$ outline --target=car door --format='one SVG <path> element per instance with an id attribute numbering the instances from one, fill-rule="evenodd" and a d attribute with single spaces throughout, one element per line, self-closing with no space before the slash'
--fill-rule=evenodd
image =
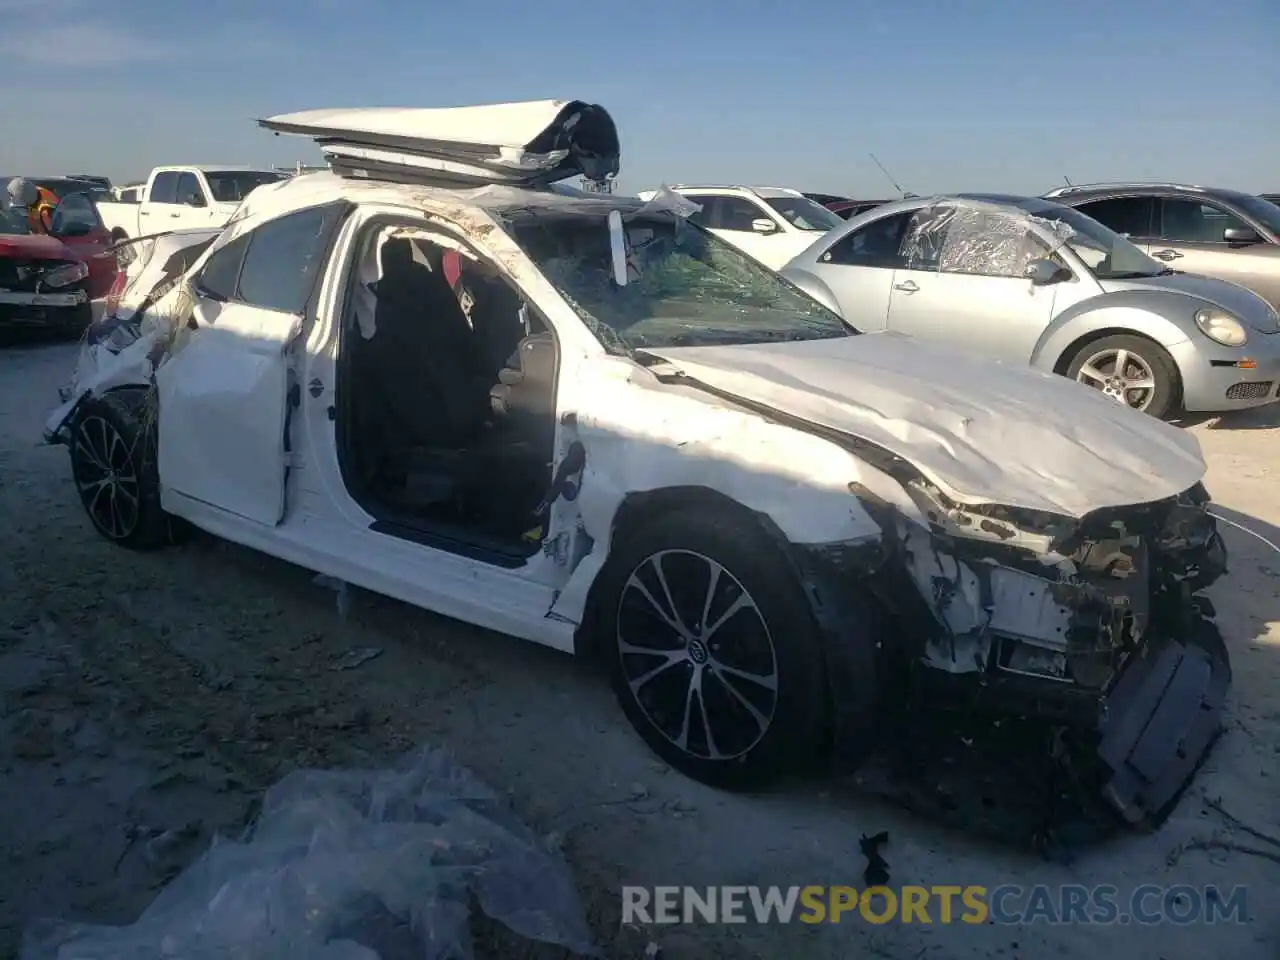
<path id="1" fill-rule="evenodd" d="M 938 342 L 996 359 L 1026 364 L 1038 339 L 1052 318 L 1056 285 L 1034 286 L 1023 274 L 1029 260 L 1049 253 L 1022 218 L 999 212 L 941 205 L 918 209 L 905 230 L 900 250 L 901 265 L 894 271 L 888 314 L 888 329 L 926 340 Z"/>
<path id="2" fill-rule="evenodd" d="M 175 217 L 178 213 L 177 197 L 179 174 L 175 171 L 165 171 L 154 174 L 145 198 L 139 208 L 139 230 L 142 235 L 149 235 L 173 230 Z"/>
<path id="3" fill-rule="evenodd" d="M 213 214 L 207 194 L 200 180 L 194 172 L 183 172 L 178 175 L 176 191 L 176 201 L 168 215 L 171 225 L 168 229 L 201 229 L 213 225 Z"/>
<path id="4" fill-rule="evenodd" d="M 196 303 L 185 341 L 155 373 L 159 396 L 158 459 L 164 509 L 184 516 L 190 500 L 265 526 L 276 526 L 284 517 L 291 412 L 299 402 L 295 352 L 314 285 L 320 276 L 334 230 L 347 206 L 341 203 L 307 209 L 278 218 L 237 236 L 211 254 L 194 280 Z"/>
<path id="5" fill-rule="evenodd" d="M 1126 196 L 1110 197 L 1080 204 L 1076 208 L 1081 212 L 1127 238 L 1145 252 L 1150 252 L 1150 245 L 1157 234 L 1156 219 L 1156 200 L 1152 196 Z"/>
<path id="6" fill-rule="evenodd" d="M 1229 229 L 1251 230 L 1257 232 L 1255 227 L 1217 201 L 1199 197 L 1163 197 L 1158 204 L 1158 238 L 1152 244 L 1151 255 L 1177 270 L 1219 278 L 1249 287 L 1274 304 L 1280 305 L 1280 247 L 1264 241 L 1254 244 L 1227 242 L 1224 232 Z"/>
<path id="7" fill-rule="evenodd" d="M 886 329 L 895 267 L 899 265 L 899 252 L 903 235 L 914 211 L 907 211 L 875 220 L 843 236 L 818 256 L 817 274 L 836 299 L 842 317 L 860 331 L 873 332 Z"/>
<path id="8" fill-rule="evenodd" d="M 762 205 L 746 197 L 734 195 L 706 196 L 706 205 L 709 209 L 709 222 L 704 224 L 715 234 L 773 270 L 780 269 L 804 247 L 793 249 L 794 245 L 787 242 L 788 234 L 776 216 Z M 773 225 L 773 233 L 759 233 L 752 226 L 758 221 L 767 221 Z"/>

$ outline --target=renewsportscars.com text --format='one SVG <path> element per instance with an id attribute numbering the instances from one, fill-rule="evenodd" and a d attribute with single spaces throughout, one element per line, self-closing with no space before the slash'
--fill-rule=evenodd
<path id="1" fill-rule="evenodd" d="M 1002 885 L 997 887 L 948 885 L 856 888 L 851 886 L 811 886 L 623 887 L 623 923 L 661 924 L 722 923 L 792 923 L 818 924 L 848 922 L 922 924 L 1103 924 L 1182 925 L 1248 922 L 1247 887 L 1141 885 L 1125 892 L 1113 885 Z"/>

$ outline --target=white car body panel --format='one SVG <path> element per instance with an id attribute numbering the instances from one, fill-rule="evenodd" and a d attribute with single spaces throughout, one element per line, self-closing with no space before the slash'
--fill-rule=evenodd
<path id="1" fill-rule="evenodd" d="M 186 329 L 188 284 L 175 289 L 150 310 L 157 328 L 97 367 L 49 420 L 45 436 L 56 437 L 81 398 L 124 385 L 157 383 L 160 396 L 160 477 L 163 508 L 216 535 L 371 590 L 466 621 L 569 651 L 592 584 L 605 562 L 616 513 L 631 494 L 687 486 L 706 487 L 768 517 L 795 544 L 849 543 L 877 538 L 882 532 L 849 487 L 858 483 L 923 529 L 926 521 L 902 485 L 837 442 L 687 386 L 672 385 L 630 358 L 612 356 L 494 218 L 511 203 L 571 208 L 577 197 L 491 186 L 464 191 L 336 176 L 322 172 L 256 191 L 187 275 L 238 235 L 292 211 L 341 200 L 354 208 L 335 236 L 315 300 L 314 318 L 296 325 L 298 318 L 255 308 L 228 309 L 209 327 L 206 303 L 195 306 L 196 329 Z M 587 453 L 577 498 L 556 500 L 540 551 L 520 567 L 507 568 L 371 530 L 372 517 L 349 494 L 339 466 L 334 419 L 329 415 L 347 281 L 357 267 L 357 239 L 370 220 L 391 217 L 426 236 L 442 230 L 461 237 L 497 267 L 553 327 L 559 347 L 556 460 L 577 440 Z M 1180 492 L 1200 479 L 1205 469 L 1194 438 L 1062 380 L 902 344 L 897 338 L 864 337 L 762 346 L 651 350 L 691 377 L 786 414 L 870 441 L 905 458 L 959 502 L 1019 505 L 1077 516 L 1099 507 L 1143 502 Z M 426 137 L 423 112 L 336 111 L 306 121 L 315 127 L 359 120 L 379 136 Z M 533 127 L 488 112 L 487 131 L 441 115 L 433 140 L 447 132 L 462 143 L 523 140 Z M 323 385 L 303 398 L 290 423 L 291 454 L 284 454 L 285 397 L 291 362 L 299 382 Z M 551 125 L 561 116 L 544 104 L 529 111 Z M 520 167 L 519 176 L 536 182 L 546 171 L 535 164 Z"/>
<path id="2" fill-rule="evenodd" d="M 1157 500 L 1177 494 L 1200 480 L 1206 469 L 1197 440 L 1187 432 L 1127 409 L 1094 391 L 1052 374 L 985 361 L 885 332 L 838 340 L 727 347 L 696 347 L 655 350 L 693 378 L 806 420 L 871 441 L 911 462 L 953 499 L 962 503 L 996 503 L 1079 517 L 1095 509 Z"/>
<path id="3" fill-rule="evenodd" d="M 599 180 L 617 175 L 617 134 L 611 117 L 599 107 L 579 101 L 546 100 L 454 108 L 369 108 L 303 111 L 259 120 L 261 126 L 278 133 L 302 134 L 317 139 L 329 164 L 359 177 L 374 177 L 378 171 L 409 172 L 423 182 L 437 182 L 455 186 L 547 183 L 566 178 L 565 165 L 570 159 L 600 166 Z M 610 146 L 606 153 L 584 155 L 583 151 L 599 149 L 602 143 Z M 584 145 L 569 142 L 576 135 L 589 142 Z"/>
<path id="4" fill-rule="evenodd" d="M 213 317 L 207 315 L 211 305 L 199 301 L 194 308 L 200 336 L 191 336 L 185 348 L 172 353 L 155 373 L 160 408 L 170 414 L 159 418 L 158 464 L 164 487 L 162 498 L 171 492 L 215 505 L 248 520 L 273 528 L 284 518 L 285 426 L 289 380 L 289 350 L 302 327 L 298 316 L 236 303 L 214 305 Z"/>

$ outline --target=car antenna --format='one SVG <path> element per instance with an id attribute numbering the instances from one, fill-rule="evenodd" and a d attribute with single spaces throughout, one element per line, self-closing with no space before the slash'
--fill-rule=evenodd
<path id="1" fill-rule="evenodd" d="M 905 191 L 897 181 L 892 176 L 873 153 L 868 154 L 873 161 L 894 187 L 901 195 L 903 199 L 912 198 L 917 195 Z"/>
<path id="2" fill-rule="evenodd" d="M 1064 181 L 1068 187 L 1075 187 L 1066 175 L 1063 176 Z"/>

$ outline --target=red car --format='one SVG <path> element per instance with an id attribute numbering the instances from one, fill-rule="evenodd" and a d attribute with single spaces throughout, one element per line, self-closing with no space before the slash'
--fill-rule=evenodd
<path id="1" fill-rule="evenodd" d="M 67 194 L 54 212 L 52 235 L 33 235 L 23 214 L 10 210 L 0 212 L 0 326 L 50 326 L 78 334 L 89 324 L 92 314 L 90 301 L 107 295 L 119 273 L 115 256 L 110 250 L 111 241 L 91 201 L 83 194 Z"/>

